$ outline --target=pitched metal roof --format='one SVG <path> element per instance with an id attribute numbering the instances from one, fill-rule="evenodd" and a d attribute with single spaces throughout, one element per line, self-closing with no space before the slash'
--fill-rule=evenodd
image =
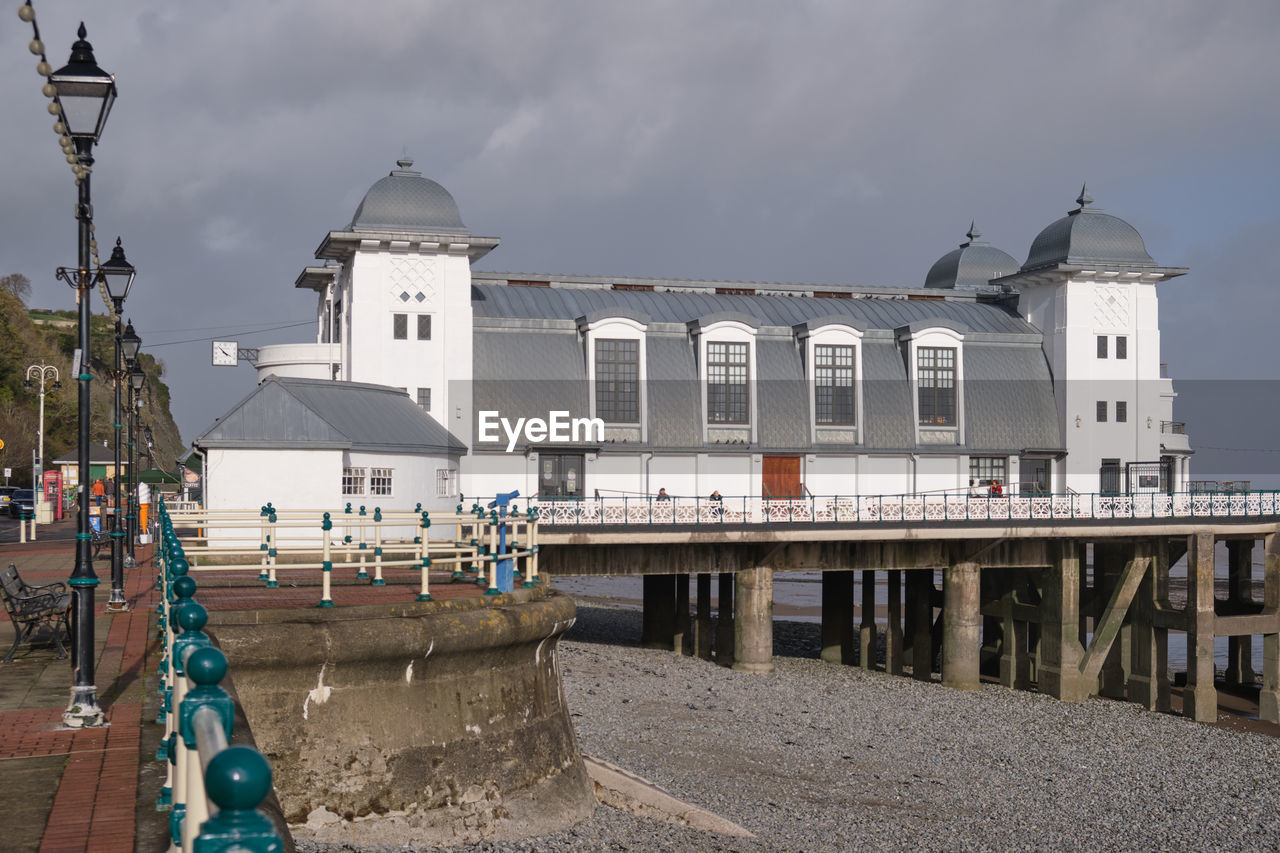
<path id="1" fill-rule="evenodd" d="M 270 376 L 225 416 L 198 437 L 194 443 L 203 447 L 337 448 L 363 451 L 463 453 L 466 447 L 408 397 L 403 389 L 371 384 Z"/>
<path id="2" fill-rule="evenodd" d="M 622 309 L 647 315 L 655 322 L 684 323 L 724 312 L 736 312 L 756 318 L 763 326 L 790 327 L 819 317 L 842 316 L 859 319 L 866 328 L 892 330 L 915 321 L 946 319 L 965 324 L 971 331 L 1000 334 L 1025 334 L 1039 336 L 1041 332 L 1000 303 L 974 300 L 883 298 L 840 298 L 667 291 L 614 290 L 607 287 L 608 279 L 602 279 L 599 287 L 568 288 L 511 286 L 504 284 L 472 283 L 472 304 L 475 317 L 527 319 L 572 319 L 607 309 Z"/>

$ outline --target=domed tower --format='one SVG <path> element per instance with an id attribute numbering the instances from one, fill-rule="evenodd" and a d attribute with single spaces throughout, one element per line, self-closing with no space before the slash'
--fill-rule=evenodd
<path id="1" fill-rule="evenodd" d="M 470 264 L 498 245 L 498 239 L 473 236 L 463 222 L 456 202 L 444 187 L 413 169 L 412 159 L 397 160 L 397 168 L 370 186 L 345 229 L 330 232 L 315 253 L 317 258 L 331 263 L 305 270 L 296 285 L 318 292 L 318 342 L 334 344 L 338 354 L 330 378 L 400 387 L 452 433 L 466 441 L 471 434 L 472 323 Z"/>
<path id="2" fill-rule="evenodd" d="M 976 289 L 986 287 L 991 280 L 1009 275 L 1018 269 L 1018 264 L 1012 256 L 980 239 L 982 235 L 975 222 L 971 222 L 967 241 L 943 256 L 931 267 L 926 278 L 925 287 L 930 288 L 965 289 Z"/>
<path id="3" fill-rule="evenodd" d="M 1186 488 L 1189 448 L 1184 432 L 1172 430 L 1172 385 L 1161 373 L 1157 283 L 1187 273 L 1186 268 L 1162 267 L 1150 256 L 1140 235 L 1128 222 L 1094 208 L 1086 186 L 1076 200 L 1078 207 L 1046 227 L 1037 236 L 1020 271 L 998 280 L 1021 291 L 1019 312 L 1043 332 L 1043 347 L 1051 369 L 1067 453 L 1053 481 L 1080 492 L 1172 491 Z"/>

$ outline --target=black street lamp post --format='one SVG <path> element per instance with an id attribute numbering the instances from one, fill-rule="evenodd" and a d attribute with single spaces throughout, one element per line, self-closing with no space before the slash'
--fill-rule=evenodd
<path id="1" fill-rule="evenodd" d="M 137 409 L 141 401 L 140 396 L 146 377 L 138 362 L 134 360 L 129 364 L 128 379 L 130 388 L 128 438 L 130 482 L 130 512 L 127 518 L 127 533 L 128 553 L 125 564 L 131 567 L 136 567 L 135 544 L 139 531 L 138 525 L 140 508 L 137 499 L 138 495 L 139 481 L 136 470 L 137 458 L 136 451 Z"/>
<path id="2" fill-rule="evenodd" d="M 114 340 L 113 379 L 113 399 L 114 465 L 115 483 L 111 530 L 111 591 L 107 606 L 108 611 L 119 612 L 129 610 L 123 589 L 123 541 L 125 534 L 120 525 L 120 509 L 127 499 L 127 489 L 122 485 L 121 468 L 121 390 L 125 377 L 122 359 L 131 363 L 136 357 L 140 341 L 130 322 L 122 334 L 119 315 L 133 280 L 134 269 L 126 260 L 118 237 L 111 259 L 100 268 L 99 277 L 104 281 L 116 315 Z"/>
<path id="3" fill-rule="evenodd" d="M 60 133 L 71 140 L 78 190 L 76 217 L 78 224 L 78 265 L 74 271 L 61 268 L 58 276 L 77 289 L 80 363 L 72 366 L 78 382 L 78 515 L 75 567 L 68 581 L 73 590 L 72 613 L 74 636 L 72 663 L 74 672 L 70 703 L 63 716 L 64 724 L 75 727 L 103 725 L 104 717 L 97 699 L 95 679 L 95 589 L 99 582 L 92 564 L 88 479 L 90 473 L 89 430 L 91 373 L 87 370 L 90 348 L 90 291 L 94 281 L 90 271 L 93 216 L 90 189 L 92 149 L 99 139 L 117 92 L 113 76 L 98 68 L 82 22 L 67 65 L 48 76 L 56 95 L 49 110 L 59 117 Z"/>

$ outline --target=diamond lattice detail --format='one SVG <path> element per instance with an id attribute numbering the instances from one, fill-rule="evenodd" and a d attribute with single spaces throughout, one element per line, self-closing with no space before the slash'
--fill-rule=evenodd
<path id="1" fill-rule="evenodd" d="M 1127 329 L 1131 327 L 1131 303 L 1129 290 L 1123 287 L 1102 285 L 1095 288 L 1094 297 L 1094 325 L 1101 328 Z"/>
<path id="2" fill-rule="evenodd" d="M 393 295 L 402 301 L 407 301 L 411 298 L 420 303 L 433 300 L 435 293 L 434 283 L 435 265 L 431 260 L 423 258 L 391 258 L 390 290 Z"/>

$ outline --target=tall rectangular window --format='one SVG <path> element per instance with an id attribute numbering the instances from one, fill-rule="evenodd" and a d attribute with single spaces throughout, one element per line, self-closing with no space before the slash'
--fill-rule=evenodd
<path id="1" fill-rule="evenodd" d="M 369 494 L 372 496 L 389 496 L 393 494 L 392 489 L 393 469 L 389 468 L 375 468 L 370 469 L 369 487 Z"/>
<path id="2" fill-rule="evenodd" d="M 1127 359 L 1127 336 L 1117 336 L 1115 350 L 1117 359 Z"/>
<path id="3" fill-rule="evenodd" d="M 1096 421 L 1101 423 L 1108 421 L 1108 405 L 1106 401 L 1097 401 L 1096 406 Z"/>
<path id="4" fill-rule="evenodd" d="M 631 424 L 639 422 L 639 340 L 599 339 L 595 343 L 596 415 L 606 422 Z"/>
<path id="5" fill-rule="evenodd" d="M 431 412 L 431 388 L 417 388 L 417 403 L 424 411 Z"/>
<path id="6" fill-rule="evenodd" d="M 1106 359 L 1108 356 L 1108 338 L 1104 335 L 1100 335 L 1096 337 L 1097 347 L 1097 357 L 1101 359 Z"/>
<path id="7" fill-rule="evenodd" d="M 749 343 L 707 342 L 707 421 L 714 424 L 749 424 Z"/>
<path id="8" fill-rule="evenodd" d="M 815 421 L 821 425 L 853 425 L 855 421 L 854 379 L 855 375 L 855 347 L 847 345 L 816 345 L 814 349 Z"/>
<path id="9" fill-rule="evenodd" d="M 919 424 L 923 426 L 956 426 L 956 348 L 920 347 L 917 352 Z"/>
<path id="10" fill-rule="evenodd" d="M 408 314 L 393 314 L 393 340 L 407 340 L 408 334 Z"/>
<path id="11" fill-rule="evenodd" d="M 1127 422 L 1127 401 L 1117 401 L 1115 411 L 1115 421 L 1118 423 L 1122 423 Z"/>
<path id="12" fill-rule="evenodd" d="M 419 314 L 416 321 L 417 329 L 417 340 L 423 341 L 431 339 L 431 322 L 432 318 L 430 314 Z"/>
<path id="13" fill-rule="evenodd" d="M 436 493 L 438 497 L 450 497 L 457 494 L 457 470 L 444 468 L 442 469 L 436 469 Z"/>
<path id="14" fill-rule="evenodd" d="M 347 496 L 363 496 L 365 492 L 365 485 L 366 469 L 362 467 L 344 467 L 342 477 L 342 495 Z"/>

